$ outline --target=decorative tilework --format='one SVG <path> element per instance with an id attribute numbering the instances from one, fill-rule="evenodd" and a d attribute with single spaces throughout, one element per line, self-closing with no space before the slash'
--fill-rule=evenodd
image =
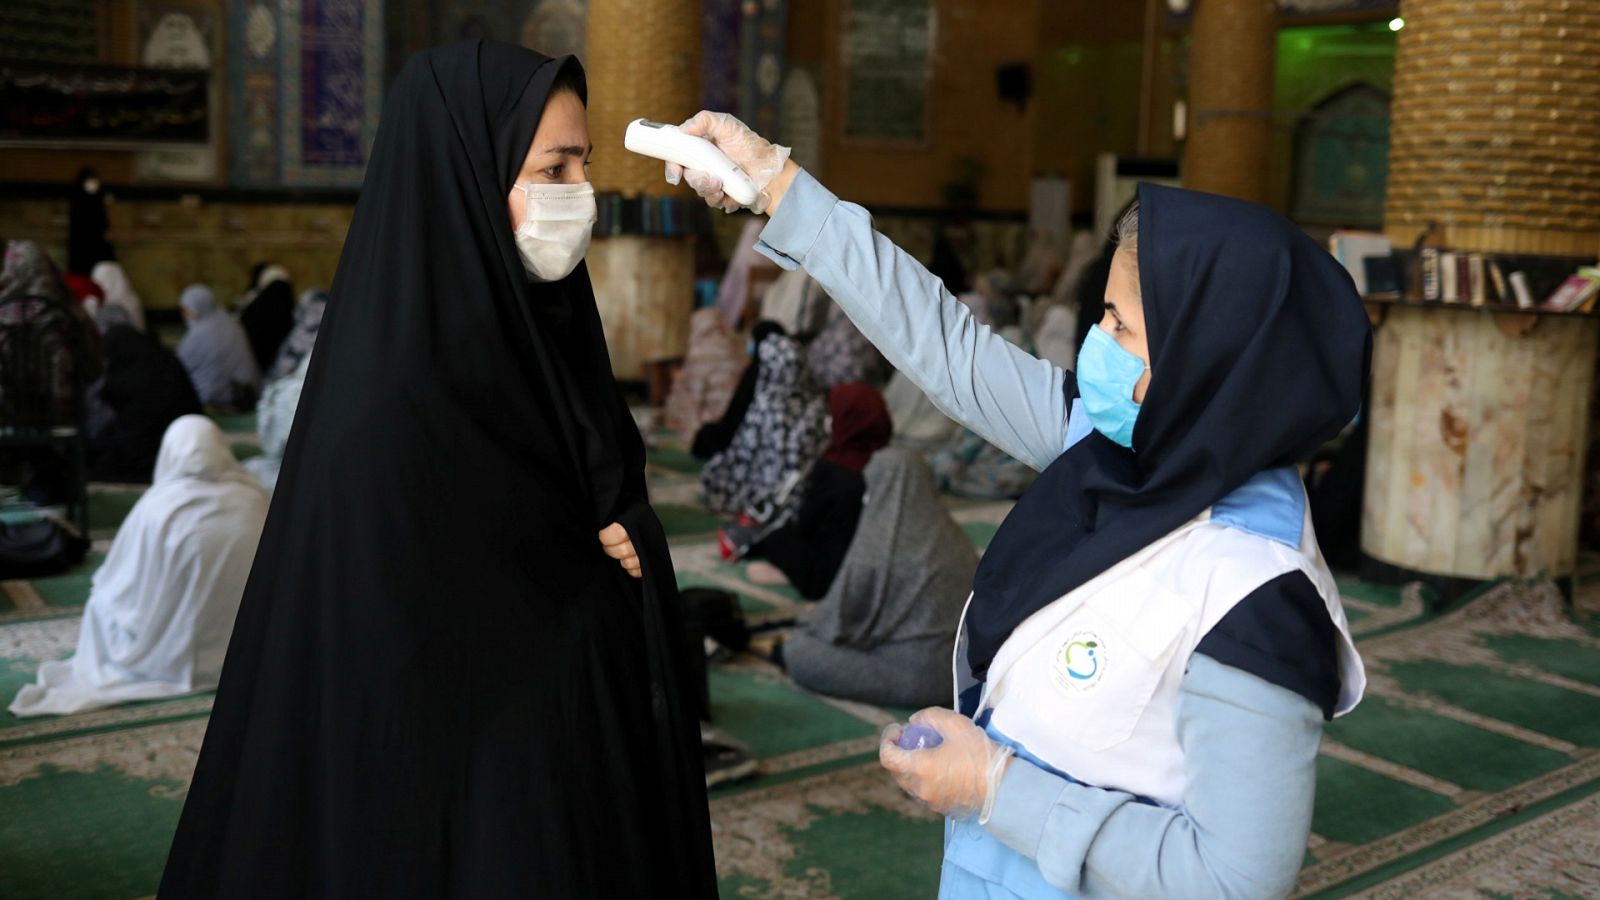
<path id="1" fill-rule="evenodd" d="M 228 79 L 230 99 L 230 180 L 238 185 L 269 186 L 278 183 L 279 143 L 277 128 L 280 103 L 278 60 L 278 14 L 273 4 L 257 0 L 233 5 L 230 9 L 228 24 Z"/>
<path id="2" fill-rule="evenodd" d="M 232 181 L 240 185 L 302 187 L 359 187 L 364 174 L 365 159 L 375 137 L 382 102 L 384 29 L 382 0 L 257 0 L 234 7 L 229 21 L 230 79 L 233 95 Z"/>
<path id="3" fill-rule="evenodd" d="M 740 51 L 739 92 L 739 108 L 742 119 L 762 134 L 771 134 L 778 126 L 778 109 L 786 56 L 786 26 L 788 15 L 788 0 L 747 0 L 743 5 L 744 20 Z"/>

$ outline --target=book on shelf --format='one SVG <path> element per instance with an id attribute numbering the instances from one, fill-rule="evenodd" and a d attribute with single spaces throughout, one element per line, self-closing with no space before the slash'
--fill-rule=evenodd
<path id="1" fill-rule="evenodd" d="M 1564 312 L 1589 311 L 1595 306 L 1594 302 L 1600 294 L 1600 269 L 1589 267 L 1582 267 L 1558 286 L 1546 299 L 1543 305 L 1545 309 Z"/>
<path id="2" fill-rule="evenodd" d="M 1480 253 L 1473 253 L 1465 255 L 1469 289 L 1465 293 L 1472 306 L 1485 306 L 1489 301 L 1487 278 L 1484 255 Z"/>
<path id="3" fill-rule="evenodd" d="M 1362 259 L 1362 268 L 1365 281 L 1364 296 L 1382 299 L 1397 299 L 1401 298 L 1402 269 L 1399 257 L 1393 253 L 1381 256 L 1367 256 Z"/>
<path id="4" fill-rule="evenodd" d="M 1366 261 L 1373 258 L 1389 258 L 1393 250 L 1390 240 L 1387 236 L 1378 233 L 1340 229 L 1329 236 L 1329 251 L 1344 266 L 1351 276 L 1359 293 L 1364 296 L 1379 293 L 1368 281 Z"/>
<path id="5" fill-rule="evenodd" d="M 1439 254 L 1440 295 L 1439 299 L 1445 303 L 1455 303 L 1460 302 L 1461 298 L 1460 288 L 1462 280 L 1459 265 L 1459 253 L 1444 251 Z"/>
<path id="6" fill-rule="evenodd" d="M 1423 300 L 1430 301 L 1438 301 L 1442 299 L 1441 252 L 1435 247 L 1425 247 L 1420 252 L 1420 295 Z"/>
<path id="7" fill-rule="evenodd" d="M 1520 309 L 1532 309 L 1535 305 L 1530 286 L 1525 271 L 1512 271 L 1508 277 L 1509 283 L 1514 293 L 1516 304 Z"/>
<path id="8" fill-rule="evenodd" d="M 1496 301 L 1503 303 L 1516 303 L 1515 299 L 1508 292 L 1508 286 L 1503 270 L 1498 259 L 1490 258 L 1486 262 L 1491 285 L 1493 297 Z"/>

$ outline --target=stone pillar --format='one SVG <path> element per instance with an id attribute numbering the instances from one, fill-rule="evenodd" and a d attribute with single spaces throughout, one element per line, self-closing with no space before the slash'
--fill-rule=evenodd
<path id="1" fill-rule="evenodd" d="M 1272 120 L 1277 13 L 1275 0 L 1195 0 L 1190 56 L 1188 133 L 1183 162 L 1183 182 L 1189 188 L 1260 202 L 1264 200 Z"/>
<path id="2" fill-rule="evenodd" d="M 1391 307 L 1376 332 L 1361 546 L 1371 559 L 1412 572 L 1463 579 L 1570 575 L 1576 562 L 1589 428 L 1589 411 L 1600 322 L 1586 317 L 1541 317 L 1528 332 L 1502 326 L 1494 313 L 1438 307 Z"/>
<path id="3" fill-rule="evenodd" d="M 1576 562 L 1600 319 L 1417 306 L 1392 308 L 1377 329 L 1361 545 L 1368 557 L 1414 572 L 1468 579 L 1571 574 Z M 1600 251 L 1600 6 L 1590 0 L 1404 0 L 1396 66 L 1385 230 L 1397 246 L 1407 247 L 1433 221 L 1444 248 L 1493 254 L 1539 254 L 1570 257 L 1574 268 Z"/>
<path id="4" fill-rule="evenodd" d="M 687 0 L 590 0 L 586 63 L 589 91 L 589 126 L 595 151 L 591 177 L 598 193 L 615 192 L 628 196 L 675 196 L 693 200 L 686 188 L 674 188 L 664 183 L 662 162 L 627 152 L 622 142 L 627 123 L 640 117 L 676 123 L 696 113 L 700 95 L 699 63 L 701 4 Z M 595 239 L 588 258 L 616 377 L 632 380 L 641 378 L 646 363 L 682 356 L 686 348 L 694 278 L 694 245 L 691 237 L 618 236 Z"/>

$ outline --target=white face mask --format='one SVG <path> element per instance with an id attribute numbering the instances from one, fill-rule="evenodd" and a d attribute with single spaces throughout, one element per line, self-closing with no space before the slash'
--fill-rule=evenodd
<path id="1" fill-rule="evenodd" d="M 526 199 L 525 216 L 515 232 L 515 241 L 526 272 L 534 281 L 547 282 L 558 281 L 571 273 L 585 255 L 597 217 L 593 185 L 585 182 L 578 184 L 518 184 L 513 187 L 524 191 Z"/>

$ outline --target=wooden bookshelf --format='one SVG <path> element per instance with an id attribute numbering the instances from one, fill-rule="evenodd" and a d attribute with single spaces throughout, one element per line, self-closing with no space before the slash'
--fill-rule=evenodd
<path id="1" fill-rule="evenodd" d="M 1502 332 L 1511 337 L 1524 337 L 1533 330 L 1542 319 L 1588 319 L 1597 317 L 1597 312 L 1559 311 L 1537 307 L 1525 309 L 1498 303 L 1478 305 L 1462 302 L 1428 301 L 1412 297 L 1407 298 L 1363 296 L 1370 323 L 1377 329 L 1385 322 L 1389 310 L 1395 308 L 1436 310 L 1463 313 L 1490 314 Z"/>
<path id="2" fill-rule="evenodd" d="M 1412 297 L 1368 296 L 1361 298 L 1367 305 L 1435 308 L 1451 311 L 1541 317 L 1574 317 L 1589 318 L 1600 314 L 1600 312 L 1564 311 L 1552 310 L 1540 307 L 1524 308 L 1498 303 L 1475 305 L 1465 302 L 1430 301 Z"/>

